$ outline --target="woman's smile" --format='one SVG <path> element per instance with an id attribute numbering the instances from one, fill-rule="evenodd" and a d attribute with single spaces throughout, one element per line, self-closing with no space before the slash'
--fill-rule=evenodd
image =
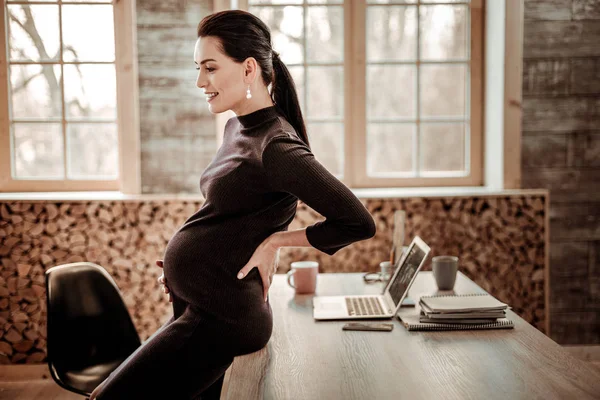
<path id="1" fill-rule="evenodd" d="M 216 96 L 217 98 L 218 92 L 206 92 L 205 94 L 207 97 L 207 102 L 211 102 Z"/>

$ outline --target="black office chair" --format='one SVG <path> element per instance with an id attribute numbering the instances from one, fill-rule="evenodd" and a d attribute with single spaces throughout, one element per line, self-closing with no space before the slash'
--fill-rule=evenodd
<path id="1" fill-rule="evenodd" d="M 87 396 L 102 382 L 130 355 L 141 345 L 140 339 L 116 284 L 106 270 L 100 266 L 89 262 L 79 262 L 52 267 L 46 271 L 47 311 L 47 360 L 52 378 L 62 387 L 70 391 Z"/>

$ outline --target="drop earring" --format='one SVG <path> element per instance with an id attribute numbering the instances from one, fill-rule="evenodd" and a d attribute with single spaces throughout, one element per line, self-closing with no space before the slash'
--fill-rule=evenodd
<path id="1" fill-rule="evenodd" d="M 246 98 L 249 99 L 252 97 L 250 90 L 250 86 L 248 86 L 246 94 Z"/>

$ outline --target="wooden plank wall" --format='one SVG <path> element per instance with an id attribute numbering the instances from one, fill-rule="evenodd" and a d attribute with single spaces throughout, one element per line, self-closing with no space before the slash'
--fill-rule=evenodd
<path id="1" fill-rule="evenodd" d="M 137 27 L 138 47 L 142 193 L 200 193 L 199 184 L 200 175 L 210 162 L 217 149 L 215 120 L 208 110 L 202 91 L 196 87 L 196 71 L 193 57 L 197 26 L 202 18 L 212 12 L 212 0 L 137 0 Z"/>
<path id="2" fill-rule="evenodd" d="M 550 188 L 550 286 L 551 337 L 560 344 L 600 344 L 600 0 L 525 0 L 523 64 L 523 103 L 522 172 L 524 188 Z"/>

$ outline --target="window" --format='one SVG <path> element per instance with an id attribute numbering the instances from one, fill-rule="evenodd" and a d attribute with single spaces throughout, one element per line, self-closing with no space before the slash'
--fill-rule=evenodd
<path id="1" fill-rule="evenodd" d="M 0 140 L 0 191 L 120 190 L 119 157 L 119 109 L 117 99 L 127 101 L 132 100 L 117 94 L 118 64 L 115 55 L 120 53 L 127 59 L 127 47 L 115 48 L 115 21 L 123 22 L 111 0 L 79 1 L 46 1 L 33 3 L 10 0 L 4 3 L 1 17 L 0 50 L 9 57 L 0 59 L 0 126 L 2 133 Z"/>
<path id="2" fill-rule="evenodd" d="M 290 71 L 295 81 L 313 152 L 322 164 L 331 172 L 339 178 L 343 178 L 345 161 L 344 152 L 345 107 L 344 100 L 345 73 L 344 66 L 345 55 L 344 48 L 344 6 L 341 0 L 335 0 L 324 3 L 317 0 L 293 0 L 286 3 L 279 1 L 251 0 L 247 11 L 256 15 L 270 27 L 274 47 Z"/>
<path id="3" fill-rule="evenodd" d="M 273 46 L 292 73 L 296 82 L 314 154 L 329 170 L 351 187 L 432 186 L 482 185 L 482 34 L 483 1 L 385 0 L 249 0 L 246 9 L 262 19 L 271 29 Z"/>

